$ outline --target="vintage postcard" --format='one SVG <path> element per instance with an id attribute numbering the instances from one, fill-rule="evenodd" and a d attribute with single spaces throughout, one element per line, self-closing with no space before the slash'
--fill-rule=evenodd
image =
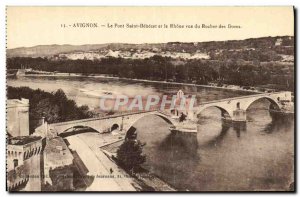
<path id="1" fill-rule="evenodd" d="M 6 172 L 7 192 L 53 192 L 58 191 L 81 192 L 185 192 L 295 191 L 295 127 L 294 112 L 295 78 L 294 10 L 293 6 L 273 7 L 63 7 L 7 6 L 7 31 L 6 69 L 7 84 L 6 119 Z"/>

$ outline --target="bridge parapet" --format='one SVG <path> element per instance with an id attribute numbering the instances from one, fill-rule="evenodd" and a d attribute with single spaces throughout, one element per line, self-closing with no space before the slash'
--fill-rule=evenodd
<path id="1" fill-rule="evenodd" d="M 153 110 L 149 111 L 140 111 L 128 113 L 119 114 L 96 118 L 83 119 L 79 120 L 63 122 L 51 124 L 46 123 L 40 127 L 38 129 L 40 133 L 46 133 L 46 134 L 48 138 L 52 138 L 62 133 L 71 128 L 82 126 L 80 127 L 89 127 L 99 132 L 99 133 L 103 133 L 112 131 L 113 127 L 117 128 L 124 131 L 129 129 L 137 120 L 147 115 L 151 115 L 151 114 L 160 116 L 165 119 L 171 122 L 171 118 L 170 120 L 166 115 L 161 112 L 159 112 L 156 110 Z"/>
<path id="2" fill-rule="evenodd" d="M 137 115 L 124 118 L 124 122 L 123 129 L 124 131 L 128 131 L 137 121 L 144 117 L 148 115 L 154 115 L 159 117 L 166 121 L 168 123 L 172 125 L 176 125 L 176 123 L 168 114 L 161 111 L 155 110 L 156 111 L 151 111 L 143 113 L 137 114 Z"/>

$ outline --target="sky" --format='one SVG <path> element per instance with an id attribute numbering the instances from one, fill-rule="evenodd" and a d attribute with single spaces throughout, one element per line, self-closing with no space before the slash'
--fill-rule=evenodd
<path id="1" fill-rule="evenodd" d="M 7 9 L 7 48 L 29 47 L 39 45 L 64 44 L 80 45 L 85 44 L 120 43 L 162 43 L 179 41 L 182 42 L 195 42 L 229 40 L 238 40 L 257 37 L 294 35 L 294 18 L 293 7 L 289 6 L 283 7 L 177 7 L 53 7 L 9 7 Z M 142 24 L 162 25 L 167 24 L 169 28 L 120 28 L 120 25 L 133 24 Z M 98 23 L 98 28 L 92 28 L 72 27 L 78 23 Z M 196 24 L 200 26 L 204 25 L 223 25 L 227 28 L 195 28 Z M 170 28 L 170 24 L 177 24 L 182 25 L 186 28 Z M 242 28 L 228 28 L 229 24 L 235 26 L 239 26 Z M 108 28 L 108 23 L 112 25 L 114 28 Z M 187 28 L 186 25 L 192 25 L 193 28 Z M 115 28 L 115 24 L 119 25 Z"/>

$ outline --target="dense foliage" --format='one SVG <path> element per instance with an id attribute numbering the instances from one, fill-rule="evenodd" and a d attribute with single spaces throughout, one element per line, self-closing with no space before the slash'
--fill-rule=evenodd
<path id="1" fill-rule="evenodd" d="M 45 120 L 49 123 L 53 123 L 73 120 L 93 117 L 93 113 L 89 111 L 89 109 L 86 105 L 78 107 L 74 100 L 68 99 L 63 91 L 64 90 L 59 89 L 55 92 L 50 93 L 40 90 L 41 89 L 34 90 L 27 87 L 10 87 L 10 85 L 7 89 L 7 99 L 20 99 L 22 98 L 29 99 L 30 105 L 29 111 L 30 121 L 30 126 L 31 132 L 34 128 L 35 120 L 42 118 L 40 117 L 45 117 Z"/>
<path id="2" fill-rule="evenodd" d="M 8 69 L 17 69 L 22 67 L 32 68 L 36 70 L 49 71 L 53 72 L 80 73 L 88 75 L 91 74 L 104 74 L 121 77 L 128 78 L 169 81 L 194 83 L 199 84 L 206 84 L 213 82 L 245 86 L 254 86 L 274 84 L 278 89 L 294 91 L 294 64 L 290 63 L 270 62 L 265 62 L 261 63 L 258 61 L 251 62 L 242 60 L 229 59 L 221 61 L 217 60 L 188 60 L 184 61 L 176 60 L 167 57 L 155 56 L 154 57 L 143 59 L 132 59 L 110 58 L 99 60 L 61 60 L 55 61 L 44 58 L 10 58 L 7 62 Z"/>

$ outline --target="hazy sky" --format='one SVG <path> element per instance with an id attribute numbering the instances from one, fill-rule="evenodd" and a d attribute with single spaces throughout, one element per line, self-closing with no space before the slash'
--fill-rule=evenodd
<path id="1" fill-rule="evenodd" d="M 174 41 L 189 42 L 214 41 L 217 40 L 230 40 L 261 37 L 267 36 L 294 35 L 294 19 L 292 7 L 7 7 L 7 48 L 28 47 L 37 45 L 60 44 L 71 44 L 75 45 L 88 44 L 96 44 L 116 42 L 123 43 L 158 43 Z M 242 26 L 238 29 L 220 28 L 191 28 L 182 28 L 178 29 L 174 28 L 154 28 L 150 29 L 130 28 L 107 28 L 108 23 L 113 24 L 152 24 L 156 25 L 165 24 L 195 25 L 210 24 L 219 26 L 220 24 L 228 26 L 228 24 Z M 99 28 L 85 28 L 69 27 L 75 23 L 97 23 Z M 62 23 L 66 25 L 66 28 L 61 27 Z"/>

